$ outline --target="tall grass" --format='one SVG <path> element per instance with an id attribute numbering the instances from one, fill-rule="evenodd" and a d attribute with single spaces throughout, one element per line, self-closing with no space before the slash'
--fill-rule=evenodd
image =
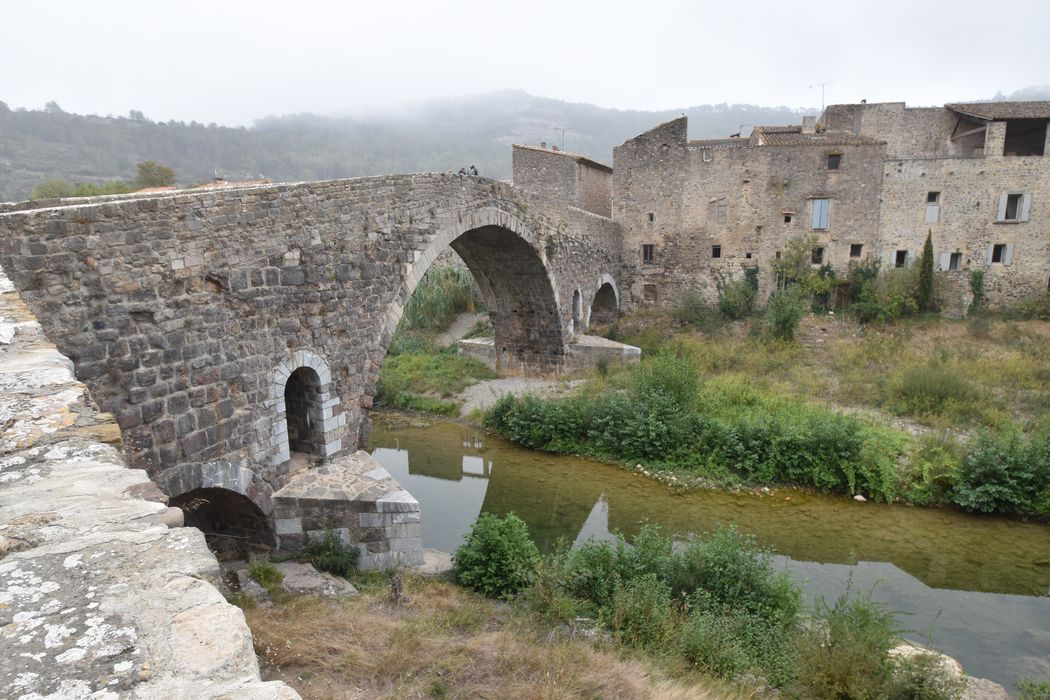
<path id="1" fill-rule="evenodd" d="M 447 329 L 459 314 L 475 310 L 472 293 L 473 278 L 468 269 L 452 266 L 435 266 L 430 268 L 411 296 L 404 310 L 401 327 L 406 330 L 422 330 L 439 332 Z"/>

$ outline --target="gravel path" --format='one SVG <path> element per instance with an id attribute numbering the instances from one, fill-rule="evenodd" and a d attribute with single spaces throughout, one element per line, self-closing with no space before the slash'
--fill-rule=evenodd
<path id="1" fill-rule="evenodd" d="M 475 408 L 486 409 L 492 406 L 499 397 L 505 394 L 523 395 L 528 394 L 546 398 L 569 395 L 581 385 L 584 380 L 552 380 L 516 377 L 508 377 L 482 381 L 465 389 L 457 398 L 463 402 L 460 416 L 467 417 Z"/>

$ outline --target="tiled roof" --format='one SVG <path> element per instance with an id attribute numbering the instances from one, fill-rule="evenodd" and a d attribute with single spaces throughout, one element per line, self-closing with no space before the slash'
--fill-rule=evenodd
<path id="1" fill-rule="evenodd" d="M 843 145 L 880 145 L 883 141 L 870 137 L 843 131 L 822 131 L 814 133 L 802 133 L 802 126 L 777 126 L 773 127 L 756 127 L 752 133 L 751 140 L 752 145 L 761 146 L 802 146 L 815 145 L 822 146 Z"/>
<path id="2" fill-rule="evenodd" d="M 1050 101 L 1019 101 L 1017 102 L 959 103 L 945 104 L 945 108 L 970 116 L 988 120 L 1021 119 L 1050 119 Z"/>

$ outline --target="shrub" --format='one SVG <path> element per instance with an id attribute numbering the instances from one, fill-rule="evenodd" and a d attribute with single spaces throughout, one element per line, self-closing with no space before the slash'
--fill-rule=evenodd
<path id="1" fill-rule="evenodd" d="M 972 299 L 969 309 L 969 313 L 974 314 L 980 312 L 983 308 L 984 288 L 983 284 L 984 274 L 983 270 L 974 270 L 971 272 L 970 283 Z"/>
<path id="2" fill-rule="evenodd" d="M 893 400 L 899 413 L 917 415 L 941 414 L 953 404 L 958 405 L 974 400 L 978 394 L 968 381 L 952 369 L 935 364 L 906 368 L 892 389 Z"/>
<path id="3" fill-rule="evenodd" d="M 754 310 L 755 303 L 757 299 L 759 282 L 758 277 L 759 271 L 757 267 L 744 268 L 744 275 L 735 279 L 728 279 L 720 274 L 716 279 L 716 283 L 718 294 L 718 307 L 723 316 L 732 320 L 739 320 L 750 316 Z"/>
<path id="4" fill-rule="evenodd" d="M 771 296 L 766 308 L 764 319 L 766 335 L 772 338 L 790 341 L 794 339 L 794 334 L 806 311 L 806 304 L 802 293 L 798 287 L 791 287 L 776 292 Z"/>
<path id="5" fill-rule="evenodd" d="M 670 589 L 655 573 L 647 573 L 637 578 L 629 579 L 624 583 L 617 582 L 611 606 L 604 611 L 605 623 L 623 643 L 643 649 L 657 650 L 665 646 L 673 632 L 673 614 Z"/>
<path id="6" fill-rule="evenodd" d="M 489 597 L 512 597 L 531 583 L 535 576 L 540 557 L 537 548 L 529 536 L 526 523 L 512 512 L 503 517 L 490 513 L 481 513 L 473 525 L 465 543 L 458 548 L 454 555 L 454 571 L 456 579 L 459 583 Z"/>
<path id="7" fill-rule="evenodd" d="M 671 311 L 672 320 L 678 325 L 692 327 L 698 330 L 709 333 L 718 329 L 724 325 L 724 320 L 719 311 L 704 301 L 700 295 L 691 290 L 683 293 Z M 609 335 L 610 339 L 616 340 L 611 329 Z M 614 323 L 614 329 L 618 330 Z"/>
<path id="8" fill-rule="evenodd" d="M 270 593 L 273 593 L 280 585 L 283 580 L 283 575 L 273 562 L 266 559 L 257 559 L 250 562 L 249 567 L 249 573 L 252 578 Z"/>
<path id="9" fill-rule="evenodd" d="M 1050 291 L 1043 291 L 1023 301 L 1012 309 L 1010 311 L 1008 315 L 1015 318 L 1045 320 L 1050 320 Z"/>
<path id="10" fill-rule="evenodd" d="M 852 595 L 849 587 L 830 607 L 823 598 L 816 602 L 811 625 L 801 637 L 799 646 L 800 666 L 798 676 L 801 696 L 818 700 L 839 700 L 843 698 L 883 698 L 893 678 L 893 665 L 888 653 L 895 643 L 894 616 L 880 606 L 867 594 Z"/>
<path id="11" fill-rule="evenodd" d="M 904 500 L 918 505 L 943 504 L 951 502 L 959 479 L 960 461 L 957 448 L 953 443 L 926 438 L 921 441 L 917 450 L 911 457 L 904 476 L 905 482 Z"/>
<path id="12" fill-rule="evenodd" d="M 792 680 L 797 659 L 794 652 L 795 636 L 794 628 L 786 629 L 745 611 L 733 611 L 718 613 L 706 610 L 695 610 L 681 627 L 677 641 L 677 652 L 688 665 L 713 676 L 731 680 L 749 673 L 764 677 L 775 686 L 782 686 Z"/>
<path id="13" fill-rule="evenodd" d="M 1027 444 L 1016 429 L 1009 429 L 995 436 L 983 431 L 974 437 L 966 447 L 954 500 L 956 504 L 968 510 L 983 512 L 1024 513 L 1038 512 L 1044 507 L 1046 492 L 1050 485 L 1050 431 L 1044 430 L 1034 435 Z"/>
<path id="14" fill-rule="evenodd" d="M 1017 681 L 1016 685 L 1019 691 L 1018 700 L 1050 700 L 1050 681 L 1027 678 L 1022 678 Z"/>
<path id="15" fill-rule="evenodd" d="M 908 656 L 902 655 L 895 660 L 892 679 L 886 693 L 887 700 L 958 700 L 962 697 L 967 685 L 966 678 L 947 666 L 940 655 L 931 653 L 921 653 Z"/>
<path id="16" fill-rule="evenodd" d="M 349 546 L 342 543 L 331 529 L 327 529 L 323 538 L 308 543 L 303 552 L 318 571 L 325 571 L 346 578 L 350 577 L 355 571 L 360 552 L 356 546 Z"/>

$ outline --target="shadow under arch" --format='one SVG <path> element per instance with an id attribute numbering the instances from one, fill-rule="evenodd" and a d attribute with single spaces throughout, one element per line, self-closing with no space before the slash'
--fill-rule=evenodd
<path id="1" fill-rule="evenodd" d="M 382 341 L 384 354 L 402 317 L 405 305 L 429 268 L 445 248 L 451 247 L 469 268 L 481 292 L 494 330 L 497 371 L 548 374 L 560 366 L 565 354 L 566 328 L 563 322 L 556 287 L 546 261 L 530 240 L 533 236 L 521 220 L 499 209 L 484 208 L 473 212 L 470 224 L 460 224 L 442 228 L 412 266 L 397 298 L 388 310 Z"/>
<path id="2" fill-rule="evenodd" d="M 588 324 L 606 325 L 614 323 L 617 319 L 619 314 L 619 292 L 615 282 L 611 275 L 604 274 L 598 282 L 597 288 L 590 306 Z"/>
<path id="3" fill-rule="evenodd" d="M 259 507 L 246 496 L 223 487 L 205 487 L 191 490 L 170 499 L 169 505 L 183 509 L 185 526 L 198 528 L 203 532 L 210 548 L 220 560 L 246 559 L 263 552 L 268 552 L 276 546 L 276 538 L 268 520 Z"/>

